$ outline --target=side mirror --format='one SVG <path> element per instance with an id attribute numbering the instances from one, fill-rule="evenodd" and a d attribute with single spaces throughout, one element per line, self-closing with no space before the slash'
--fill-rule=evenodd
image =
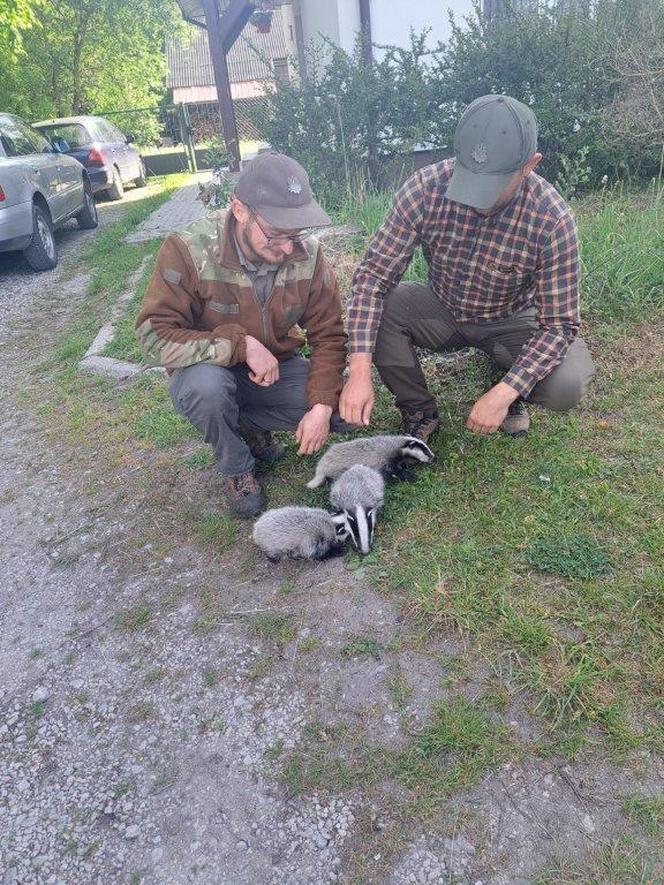
<path id="1" fill-rule="evenodd" d="M 58 153 L 66 153 L 70 151 L 70 145 L 65 139 L 61 138 L 54 138 L 51 140 L 51 144 L 54 150 Z"/>

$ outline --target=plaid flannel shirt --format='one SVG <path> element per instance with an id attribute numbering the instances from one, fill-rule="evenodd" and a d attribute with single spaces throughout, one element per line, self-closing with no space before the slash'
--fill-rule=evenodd
<path id="1" fill-rule="evenodd" d="M 348 308 L 348 322 L 351 353 L 372 353 L 375 343 L 386 294 L 399 283 L 417 247 L 421 245 L 429 270 L 429 286 L 458 322 L 491 323 L 535 305 L 539 327 L 502 380 L 524 397 L 560 363 L 579 329 L 579 259 L 576 226 L 572 212 L 555 188 L 535 173 L 528 175 L 514 199 L 500 213 L 484 217 L 470 208 L 444 198 L 455 160 L 447 160 L 418 170 L 397 192 L 391 211 L 369 245 L 365 255 L 354 276 Z"/>

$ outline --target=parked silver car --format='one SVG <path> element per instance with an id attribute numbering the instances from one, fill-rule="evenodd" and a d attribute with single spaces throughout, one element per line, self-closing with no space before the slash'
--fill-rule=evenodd
<path id="1" fill-rule="evenodd" d="M 0 114 L 0 251 L 21 250 L 34 270 L 47 270 L 56 266 L 58 259 L 57 246 L 53 232 L 55 227 L 74 216 L 83 230 L 98 227 L 97 212 L 88 174 L 78 161 L 60 152 L 39 133 L 21 119 L 11 114 Z"/>

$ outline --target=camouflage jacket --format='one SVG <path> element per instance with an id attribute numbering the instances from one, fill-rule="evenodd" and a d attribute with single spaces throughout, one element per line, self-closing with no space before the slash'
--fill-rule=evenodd
<path id="1" fill-rule="evenodd" d="M 230 211 L 224 219 L 223 213 L 210 216 L 167 238 L 159 251 L 156 267 L 136 322 L 136 332 L 147 363 L 164 367 L 169 371 L 202 362 L 220 366 L 231 366 L 246 360 L 245 336 L 250 335 L 259 340 L 279 359 L 289 358 L 306 341 L 299 327 L 306 330 L 306 339 L 311 349 L 310 368 L 307 392 L 310 406 L 320 402 L 336 408 L 341 389 L 346 347 L 337 281 L 326 261 L 316 239 L 312 237 L 293 249 L 292 255 L 278 270 L 272 291 L 264 306 L 259 302 L 250 279 L 239 262 L 233 234 L 234 219 Z"/>

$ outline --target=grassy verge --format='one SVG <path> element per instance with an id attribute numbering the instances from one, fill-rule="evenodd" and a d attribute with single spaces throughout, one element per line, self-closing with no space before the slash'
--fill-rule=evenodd
<path id="1" fill-rule="evenodd" d="M 466 637 L 467 649 L 448 679 L 446 703 L 436 708 L 431 726 L 411 736 L 404 750 L 370 749 L 341 732 L 318 739 L 315 730 L 286 762 L 284 777 L 291 792 L 376 784 L 388 776 L 409 790 L 417 806 L 426 811 L 472 784 L 501 759 L 519 754 L 630 758 L 632 751 L 664 750 L 664 475 L 661 462 L 662 368 L 662 265 L 664 222 L 657 193 L 636 195 L 608 192 L 577 204 L 585 271 L 586 331 L 598 365 L 598 379 L 583 406 L 568 416 L 535 411 L 527 439 L 481 438 L 464 431 L 464 420 L 471 405 L 490 383 L 490 366 L 477 356 L 441 371 L 432 360 L 425 369 L 441 408 L 444 429 L 433 442 L 438 458 L 433 468 L 419 470 L 417 483 L 392 486 L 379 523 L 375 551 L 360 564 L 375 587 L 397 600 L 426 641 L 453 631 Z M 108 382 L 77 377 L 75 365 L 96 330 L 110 295 L 121 290 L 144 257 L 153 258 L 155 245 L 119 247 L 125 232 L 152 208 L 142 204 L 115 227 L 102 232 L 84 259 L 94 270 L 89 293 L 73 329 L 48 364 L 57 382 L 56 403 L 64 428 L 75 441 L 104 440 L 107 461 L 131 465 L 144 452 L 152 465 L 179 486 L 180 496 L 163 502 L 194 543 L 242 559 L 246 531 L 184 491 L 209 484 L 211 457 L 190 426 L 173 411 L 163 379 L 146 375 L 120 391 Z M 290 446 L 285 462 L 264 472 L 270 503 L 326 504 L 326 491 L 304 489 L 316 459 L 299 459 Z M 661 806 L 637 797 L 624 812 L 648 833 L 661 825 Z M 374 427 L 396 431 L 399 418 L 385 391 L 379 388 Z M 386 198 L 380 196 L 356 208 L 368 235 L 382 219 Z M 538 736 L 525 748 L 504 724 L 516 715 L 530 718 Z M 116 342 L 119 348 L 133 348 L 132 318 L 129 314 Z M 355 639 L 347 654 L 376 655 L 381 649 Z M 620 843 L 606 863 L 626 864 L 632 856 Z M 214 629 L 217 608 L 210 604 L 205 629 Z M 279 625 L 255 624 L 255 631 L 276 631 Z M 569 866 L 568 881 L 585 881 Z M 410 275 L 422 277 L 422 264 L 414 264 Z M 349 556 L 348 568 L 360 566 Z M 139 291 L 146 284 L 149 261 Z"/>
<path id="2" fill-rule="evenodd" d="M 82 357 L 108 313 L 108 303 L 125 288 L 132 273 L 137 269 L 144 258 L 151 255 L 159 247 L 156 243 L 133 244 L 123 242 L 125 236 L 132 231 L 176 190 L 188 181 L 189 174 L 175 174 L 150 182 L 157 191 L 146 198 L 129 205 L 121 220 L 100 230 L 80 254 L 79 265 L 92 271 L 85 300 L 81 305 L 70 330 L 49 360 L 50 365 L 68 366 Z"/>

